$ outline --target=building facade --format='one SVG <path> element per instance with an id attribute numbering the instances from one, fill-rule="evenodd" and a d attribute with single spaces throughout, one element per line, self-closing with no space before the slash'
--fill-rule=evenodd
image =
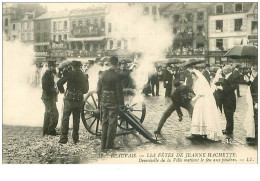
<path id="1" fill-rule="evenodd" d="M 208 50 L 208 44 L 207 40 L 208 32 L 208 12 L 207 5 L 202 3 L 172 3 L 166 7 L 160 10 L 161 17 L 167 19 L 172 26 L 172 30 L 174 35 L 173 45 L 168 48 L 167 57 L 185 58 L 183 59 L 190 58 L 209 59 L 207 54 Z"/>
<path id="2" fill-rule="evenodd" d="M 209 5 L 209 22 L 208 26 L 209 30 L 209 34 L 208 38 L 209 44 L 209 62 L 212 64 L 219 64 L 227 62 L 229 60 L 223 56 L 229 49 L 237 45 L 246 45 L 248 41 L 248 31 L 250 25 L 248 13 L 254 4 L 255 3 L 246 3 L 238 2 L 236 3 L 215 3 Z"/>
<path id="3" fill-rule="evenodd" d="M 252 7 L 247 14 L 248 22 L 247 24 L 248 44 L 258 46 L 258 4 L 256 3 L 255 2 L 252 6 Z"/>
<path id="4" fill-rule="evenodd" d="M 34 21 L 33 21 L 35 17 L 35 13 L 31 12 L 33 13 L 25 13 L 24 18 L 18 22 L 20 22 L 21 29 L 20 34 L 20 39 L 22 42 L 26 42 L 33 43 L 34 39 Z"/>

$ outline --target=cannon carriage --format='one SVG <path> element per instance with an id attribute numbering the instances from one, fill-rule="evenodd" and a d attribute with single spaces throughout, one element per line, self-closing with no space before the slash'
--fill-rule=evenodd
<path id="1" fill-rule="evenodd" d="M 125 102 L 125 110 L 119 110 L 118 124 L 119 130 L 117 135 L 122 134 L 130 134 L 134 132 L 140 133 L 143 137 L 152 142 L 155 143 L 158 141 L 154 138 L 154 135 L 149 132 L 142 124 L 145 118 L 146 112 L 146 106 L 142 99 L 142 96 L 137 95 L 135 89 L 123 89 L 124 98 Z M 84 100 L 84 104 L 82 108 L 81 114 L 81 118 L 84 126 L 87 130 L 90 133 L 97 136 L 101 136 L 102 122 L 102 115 L 99 104 L 98 96 L 96 91 L 91 91 L 85 96 Z"/>

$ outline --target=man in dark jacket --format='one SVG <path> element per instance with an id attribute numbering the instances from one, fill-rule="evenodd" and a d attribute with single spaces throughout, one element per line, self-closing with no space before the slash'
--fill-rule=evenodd
<path id="1" fill-rule="evenodd" d="M 233 74 L 236 85 L 237 95 L 239 97 L 241 97 L 240 93 L 239 84 L 240 78 L 242 75 L 240 71 L 241 67 L 241 65 L 237 64 L 239 65 L 236 65 L 233 71 Z"/>
<path id="2" fill-rule="evenodd" d="M 132 72 L 128 70 L 127 67 L 127 63 L 124 61 L 122 61 L 120 65 L 120 68 L 119 73 L 121 82 L 123 89 L 127 88 L 131 88 L 132 84 L 131 86 L 131 78 L 130 73 Z"/>
<path id="3" fill-rule="evenodd" d="M 156 70 L 151 74 L 150 79 L 151 85 L 152 95 L 154 96 L 156 96 L 154 95 L 159 96 L 159 79 L 158 70 L 156 67 Z M 156 86 L 156 93 L 155 95 L 155 91 L 154 89 Z"/>
<path id="4" fill-rule="evenodd" d="M 110 60 L 110 68 L 102 73 L 101 77 L 98 82 L 97 91 L 101 107 L 102 113 L 102 123 L 101 146 L 101 151 L 105 151 L 107 149 L 111 149 L 115 148 L 114 142 L 117 130 L 117 123 L 119 112 L 119 108 L 124 108 L 124 104 L 123 89 L 120 80 L 120 76 L 117 68 L 118 66 L 118 57 L 111 57 Z"/>
<path id="5" fill-rule="evenodd" d="M 54 80 L 54 76 L 53 74 L 55 73 L 56 63 L 55 61 L 48 61 L 48 68 L 42 77 L 42 90 L 43 88 L 42 96 L 41 98 L 45 106 L 44 120 L 43 129 L 43 136 L 46 135 L 52 135 L 54 136 L 58 134 L 55 129 L 57 127 L 59 114 L 56 106 L 58 90 L 56 89 Z"/>
<path id="6" fill-rule="evenodd" d="M 181 85 L 180 81 L 176 81 L 175 80 L 174 85 L 176 88 L 171 97 L 172 101 L 172 102 L 163 114 L 159 123 L 157 129 L 154 133 L 156 134 L 160 134 L 162 128 L 167 119 L 171 116 L 172 113 L 176 110 L 178 113 L 179 114 L 181 106 L 182 107 L 189 111 L 188 112 L 191 118 L 193 111 L 193 107 L 190 102 L 192 98 L 194 95 L 193 90 L 188 87 L 184 85 Z"/>
<path id="7" fill-rule="evenodd" d="M 66 144 L 68 140 L 69 118 L 72 112 L 73 116 L 73 131 L 72 135 L 73 141 L 75 144 L 78 142 L 79 138 L 78 132 L 79 128 L 80 118 L 81 109 L 83 105 L 83 94 L 85 94 L 88 92 L 89 88 L 88 80 L 86 78 L 84 74 L 80 69 L 81 65 L 82 65 L 80 61 L 72 61 L 72 71 L 69 72 L 67 76 L 62 77 L 57 83 L 60 92 L 63 93 L 65 92 L 64 101 L 64 107 L 62 120 L 61 131 L 61 135 L 59 143 Z M 67 81 L 67 88 L 66 93 L 63 86 Z"/>
<path id="8" fill-rule="evenodd" d="M 235 94 L 236 84 L 235 79 L 232 73 L 232 69 L 230 66 L 226 66 L 223 68 L 223 72 L 225 76 L 225 78 L 222 85 L 216 87 L 221 90 L 222 90 L 222 96 L 224 112 L 226 119 L 227 122 L 225 131 L 224 129 L 223 131 L 223 134 L 227 134 L 228 135 L 233 134 L 234 126 L 234 113 L 236 109 L 236 98 Z"/>
<path id="9" fill-rule="evenodd" d="M 165 93 L 165 97 L 170 97 L 172 92 L 172 85 L 173 75 L 171 73 L 171 67 L 169 66 L 168 65 L 164 73 L 164 83 Z"/>

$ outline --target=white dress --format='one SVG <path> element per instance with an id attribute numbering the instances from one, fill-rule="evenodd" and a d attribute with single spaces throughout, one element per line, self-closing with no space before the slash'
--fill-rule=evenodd
<path id="1" fill-rule="evenodd" d="M 221 124 L 219 111 L 217 109 L 216 103 L 211 89 L 208 83 L 205 78 L 199 71 L 195 70 L 194 71 L 198 77 L 194 84 L 193 90 L 196 95 L 197 99 L 194 105 L 194 108 L 192 117 L 191 130 L 191 134 L 200 135 L 207 135 L 207 138 L 212 140 L 217 141 L 221 140 L 223 135 L 220 123 Z"/>

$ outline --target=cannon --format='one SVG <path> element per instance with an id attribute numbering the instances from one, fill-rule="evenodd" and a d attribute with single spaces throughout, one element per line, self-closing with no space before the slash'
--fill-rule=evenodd
<path id="1" fill-rule="evenodd" d="M 132 133 L 136 131 L 142 135 L 145 138 L 154 143 L 158 142 L 153 136 L 142 124 L 145 118 L 146 112 L 146 107 L 144 102 L 139 98 L 141 97 L 136 96 L 136 93 L 134 89 L 128 89 L 123 90 L 125 105 L 126 109 L 123 111 L 119 109 L 118 126 L 121 131 L 117 134 L 127 134 Z M 102 116 L 99 104 L 97 93 L 96 91 L 91 91 L 85 96 L 83 105 L 81 113 L 81 118 L 84 126 L 87 130 L 90 133 L 97 136 L 101 136 L 101 132 L 102 126 L 101 122 L 102 120 Z"/>

